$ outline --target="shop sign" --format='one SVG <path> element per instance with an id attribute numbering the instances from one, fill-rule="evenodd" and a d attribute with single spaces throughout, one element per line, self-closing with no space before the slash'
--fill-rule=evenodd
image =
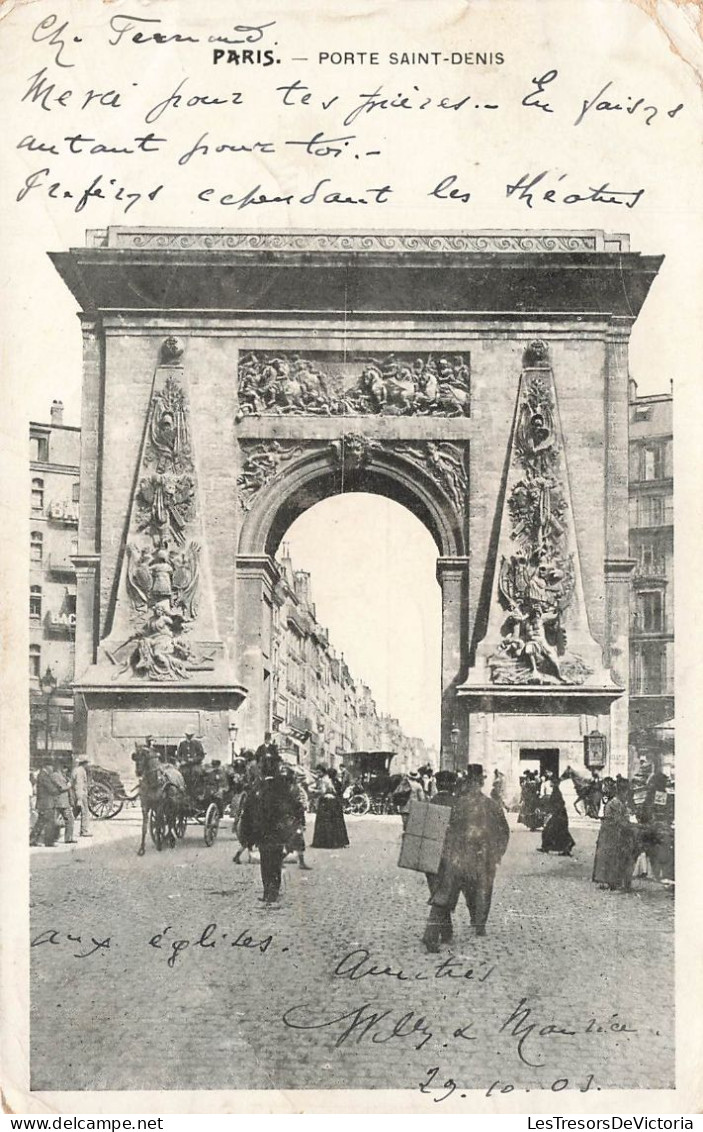
<path id="1" fill-rule="evenodd" d="M 76 622 L 76 617 L 75 613 L 63 613 L 49 612 L 48 617 L 48 623 L 50 628 L 62 628 L 74 630 Z"/>

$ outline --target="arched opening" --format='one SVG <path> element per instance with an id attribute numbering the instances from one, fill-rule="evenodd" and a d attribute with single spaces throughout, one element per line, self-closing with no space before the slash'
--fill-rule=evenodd
<path id="1" fill-rule="evenodd" d="M 385 446 L 350 436 L 330 445 L 314 444 L 288 448 L 268 446 L 280 463 L 275 474 L 250 491 L 244 502 L 244 513 L 239 539 L 237 607 L 241 683 L 249 689 L 242 715 L 242 742 L 257 742 L 273 722 L 272 707 L 276 692 L 275 632 L 278 571 L 275 562 L 287 533 L 308 516 L 332 514 L 335 500 L 344 507 L 364 507 L 363 499 L 391 509 L 413 525 L 413 540 L 423 541 L 424 582 L 421 588 L 434 594 L 435 640 L 439 634 L 441 641 L 434 671 L 439 673 L 439 691 L 434 675 L 417 681 L 416 699 L 434 699 L 434 724 L 426 720 L 422 730 L 434 730 L 443 762 L 452 762 L 451 744 L 458 742 L 455 688 L 466 672 L 468 558 L 465 549 L 465 470 L 454 470 L 462 489 L 430 460 L 437 455 L 430 446 L 414 445 Z M 369 524 L 347 518 L 339 522 L 350 539 Z M 331 545 L 332 526 L 327 530 L 323 519 L 313 542 Z M 412 558 L 400 543 L 397 556 L 400 562 Z M 382 536 L 380 521 L 370 525 L 377 538 Z M 310 562 L 300 560 L 294 565 L 303 570 L 310 569 Z M 358 672 L 359 679 L 369 679 L 367 672 Z M 403 612 L 396 613 L 396 622 L 403 621 Z M 406 643 L 407 650 L 418 649 L 414 643 Z M 388 705 L 396 701 L 383 697 Z"/>
<path id="2" fill-rule="evenodd" d="M 285 729 L 291 718 L 310 718 L 313 724 L 307 752 L 332 761 L 346 750 L 396 749 L 396 769 L 412 768 L 436 757 L 439 744 L 441 711 L 441 592 L 436 579 L 437 548 L 429 532 L 405 506 L 376 494 L 355 492 L 332 496 L 305 510 L 285 532 L 276 557 L 287 597 L 292 589 L 292 602 L 277 610 L 272 723 Z M 296 608 L 302 611 L 303 637 L 294 620 L 290 628 L 284 621 Z"/>

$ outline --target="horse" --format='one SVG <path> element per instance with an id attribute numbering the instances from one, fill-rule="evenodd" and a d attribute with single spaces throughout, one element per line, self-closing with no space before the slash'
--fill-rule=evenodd
<path id="1" fill-rule="evenodd" d="M 166 779 L 158 754 L 150 752 L 142 761 L 139 785 L 139 795 L 142 812 L 142 822 L 141 839 L 138 855 L 142 857 L 145 853 L 146 834 L 151 820 L 158 831 L 159 840 L 166 837 L 171 848 L 176 844 L 175 826 L 182 809 L 182 801 L 181 792 L 177 786 Z"/>
<path id="2" fill-rule="evenodd" d="M 602 795 L 601 785 L 598 781 L 582 777 L 568 765 L 560 777 L 560 782 L 571 778 L 577 796 L 574 802 L 574 810 L 582 817 L 579 807 L 580 802 L 584 804 L 584 815 L 595 819 L 599 817 Z"/>

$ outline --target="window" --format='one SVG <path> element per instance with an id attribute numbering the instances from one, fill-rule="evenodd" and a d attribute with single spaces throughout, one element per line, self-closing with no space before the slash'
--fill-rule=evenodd
<path id="1" fill-rule="evenodd" d="M 662 455 L 660 445 L 646 447 L 642 454 L 642 479 L 648 481 L 660 479 L 662 474 L 661 465 L 661 457 Z"/>
<path id="2" fill-rule="evenodd" d="M 72 486 L 72 502 L 78 502 L 80 497 L 80 486 L 79 482 L 75 482 Z"/>
<path id="3" fill-rule="evenodd" d="M 44 481 L 40 478 L 33 478 L 31 482 L 31 508 L 33 512 L 43 512 L 44 506 Z"/>
<path id="4" fill-rule="evenodd" d="M 640 548 L 640 566 L 643 572 L 650 573 L 653 571 L 655 563 L 655 551 L 654 546 L 650 543 L 644 543 Z"/>
<path id="5" fill-rule="evenodd" d="M 42 532 L 32 531 L 30 535 L 30 562 L 41 563 L 43 559 L 43 537 Z"/>
<path id="6" fill-rule="evenodd" d="M 30 588 L 30 617 L 33 619 L 37 619 L 41 618 L 42 604 L 42 587 L 38 585 L 32 585 Z"/>
<path id="7" fill-rule="evenodd" d="M 636 687 L 639 694 L 646 695 L 662 695 L 665 684 L 665 654 L 660 644 L 648 644 L 643 646 L 638 658 L 639 664 L 636 679 Z"/>
<path id="8" fill-rule="evenodd" d="M 642 591 L 637 595 L 638 625 L 641 632 L 656 632 L 662 630 L 663 596 L 661 591 Z"/>
<path id="9" fill-rule="evenodd" d="M 30 438 L 30 459 L 35 461 L 44 462 L 48 462 L 48 437 L 44 436 L 34 436 Z"/>
<path id="10" fill-rule="evenodd" d="M 40 675 L 41 657 L 40 645 L 32 644 L 29 650 L 29 673 L 31 678 L 39 679 Z"/>
<path id="11" fill-rule="evenodd" d="M 662 525 L 663 521 L 663 502 L 662 498 L 657 496 L 644 498 L 640 500 L 640 526 L 653 526 Z"/>

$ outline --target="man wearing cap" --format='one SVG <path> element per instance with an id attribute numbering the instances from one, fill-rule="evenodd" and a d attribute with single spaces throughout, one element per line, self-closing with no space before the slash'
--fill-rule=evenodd
<path id="1" fill-rule="evenodd" d="M 476 934 L 483 936 L 490 908 L 495 871 L 506 850 L 509 838 L 509 828 L 503 809 L 481 792 L 485 775 L 481 764 L 469 764 L 460 795 L 454 803 L 442 853 L 439 872 L 430 899 L 430 914 L 423 939 L 428 952 L 438 952 L 440 942 L 451 940 L 453 932 L 451 914 L 455 908 L 460 894 L 464 895 Z"/>
<path id="2" fill-rule="evenodd" d="M 74 819 L 69 797 L 70 786 L 68 777 L 65 773 L 63 763 L 60 757 L 56 756 L 53 761 L 53 768 L 51 775 L 55 788 L 54 802 L 55 812 L 63 818 L 64 824 L 64 842 L 68 844 L 74 844 L 76 840 L 73 836 L 74 828 Z"/>
<path id="3" fill-rule="evenodd" d="M 184 739 L 179 742 L 176 754 L 177 761 L 181 764 L 201 764 L 205 757 L 205 752 L 202 744 L 199 740 L 194 738 L 194 732 L 186 732 Z"/>
<path id="4" fill-rule="evenodd" d="M 90 826 L 90 813 L 88 803 L 88 776 L 87 771 L 88 759 L 83 756 L 76 761 L 71 774 L 71 786 L 75 799 L 76 806 L 80 811 L 80 837 L 91 837 Z"/>

